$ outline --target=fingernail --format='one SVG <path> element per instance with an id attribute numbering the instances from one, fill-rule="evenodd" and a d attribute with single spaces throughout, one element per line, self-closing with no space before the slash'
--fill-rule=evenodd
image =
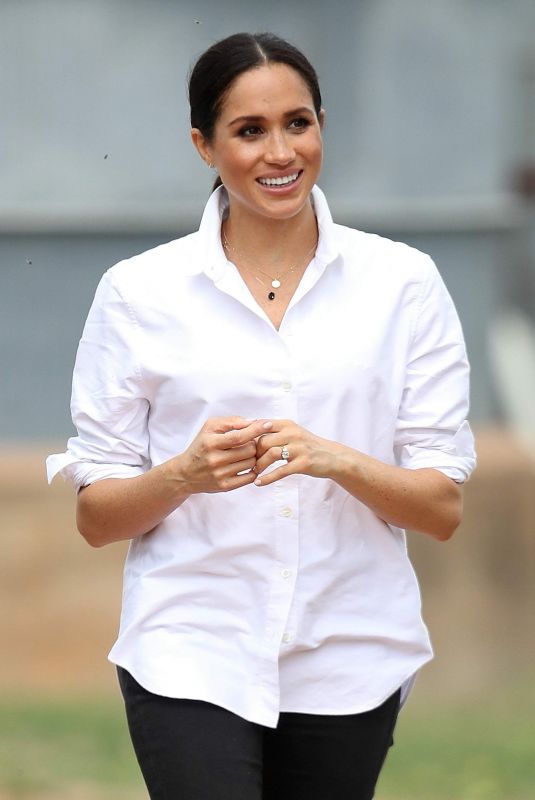
<path id="1" fill-rule="evenodd" d="M 244 418 L 244 421 L 251 423 L 256 421 L 256 418 Z"/>
<path id="2" fill-rule="evenodd" d="M 261 486 L 261 482 L 262 483 L 260 478 L 257 478 L 254 482 L 255 485 L 257 486 Z"/>
<path id="3" fill-rule="evenodd" d="M 273 424 L 272 421 L 268 421 L 264 423 L 263 426 L 264 429 L 269 429 L 271 428 Z"/>

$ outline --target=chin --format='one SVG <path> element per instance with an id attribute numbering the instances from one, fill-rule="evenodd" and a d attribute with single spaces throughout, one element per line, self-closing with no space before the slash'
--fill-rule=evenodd
<path id="1" fill-rule="evenodd" d="M 274 219 L 290 219 L 300 214 L 310 201 L 311 189 L 308 192 L 300 194 L 300 196 L 295 198 L 275 198 L 270 202 L 264 203 L 260 212 L 263 216 L 268 216 Z"/>
<path id="2" fill-rule="evenodd" d="M 267 197 L 263 195 L 253 195 L 235 194 L 227 189 L 231 203 L 235 203 L 236 211 L 239 207 L 247 214 L 258 217 L 282 221 L 292 219 L 300 214 L 310 201 L 312 185 L 308 187 L 300 187 L 299 191 L 295 196 Z"/>

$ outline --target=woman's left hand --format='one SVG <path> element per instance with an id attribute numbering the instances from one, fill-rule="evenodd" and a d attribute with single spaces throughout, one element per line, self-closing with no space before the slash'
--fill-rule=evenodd
<path id="1" fill-rule="evenodd" d="M 329 477 L 332 471 L 332 465 L 336 456 L 336 452 L 341 446 L 335 443 L 317 436 L 290 420 L 273 420 L 269 433 L 263 434 L 257 441 L 257 462 L 254 470 L 259 476 L 255 482 L 257 486 L 268 485 L 292 474 L 304 474 L 315 477 Z M 281 460 L 286 460 L 287 463 L 276 468 L 265 475 L 261 474 L 274 463 Z"/>
<path id="2" fill-rule="evenodd" d="M 386 523 L 398 527 L 427 533 L 440 540 L 448 539 L 460 523 L 462 504 L 461 489 L 455 482 L 438 470 L 431 468 L 410 469 L 387 463 L 337 442 L 321 438 L 289 420 L 274 420 L 264 423 L 265 432 L 256 441 L 256 465 L 253 469 L 259 477 L 255 481 L 256 486 L 265 486 L 293 474 L 304 474 L 314 477 L 331 479 L 365 505 Z M 283 460 L 287 462 L 265 474 L 261 474 L 274 463 Z"/>

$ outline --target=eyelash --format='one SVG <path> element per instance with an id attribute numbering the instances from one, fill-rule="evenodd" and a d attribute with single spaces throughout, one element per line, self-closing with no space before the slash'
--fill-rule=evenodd
<path id="1" fill-rule="evenodd" d="M 260 127 L 253 125 L 248 125 L 239 130 L 238 135 L 243 138 L 253 138 L 262 133 L 262 129 Z M 288 127 L 294 130 L 304 130 L 312 124 L 308 119 L 302 117 L 291 120 Z M 299 125 L 294 127 L 294 123 L 299 123 Z M 254 131 L 254 134 L 249 132 Z"/>

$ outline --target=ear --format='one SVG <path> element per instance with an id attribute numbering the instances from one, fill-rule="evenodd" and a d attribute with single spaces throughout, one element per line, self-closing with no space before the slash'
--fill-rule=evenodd
<path id="1" fill-rule="evenodd" d="M 318 119 L 319 123 L 320 130 L 323 131 L 325 123 L 325 109 L 321 108 Z"/>
<path id="2" fill-rule="evenodd" d="M 201 158 L 208 166 L 212 165 L 212 153 L 210 145 L 204 136 L 198 128 L 191 128 L 191 139 L 194 146 L 198 152 Z"/>

